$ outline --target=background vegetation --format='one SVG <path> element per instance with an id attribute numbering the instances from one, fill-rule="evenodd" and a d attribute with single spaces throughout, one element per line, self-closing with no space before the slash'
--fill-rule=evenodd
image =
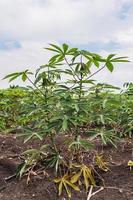
<path id="1" fill-rule="evenodd" d="M 113 53 L 104 58 L 97 54 L 75 48 L 70 48 L 66 43 L 60 47 L 50 43 L 50 47 L 46 49 L 56 53 L 49 59 L 48 63 L 39 67 L 34 75 L 34 81 L 31 77 L 33 74 L 27 70 L 10 74 L 5 77 L 12 81 L 20 76 L 23 81 L 29 81 L 30 86 L 23 88 L 18 86 L 7 89 L 0 90 L 0 131 L 3 133 L 16 133 L 20 136 L 24 136 L 24 142 L 33 139 L 43 140 L 43 145 L 37 149 L 29 149 L 23 153 L 24 160 L 18 168 L 17 174 L 21 177 L 24 173 L 28 173 L 28 177 L 27 182 L 29 182 L 30 173 L 39 168 L 43 169 L 54 168 L 56 177 L 54 181 L 59 184 L 59 195 L 61 194 L 64 187 L 69 197 L 71 197 L 70 187 L 78 191 L 80 187 L 80 182 L 84 183 L 87 192 L 89 185 L 96 186 L 95 174 L 97 173 L 95 165 L 102 170 L 107 171 L 108 167 L 103 155 L 99 155 L 95 150 L 95 146 L 94 142 L 97 138 L 101 140 L 102 144 L 106 145 L 111 144 L 117 147 L 117 140 L 123 137 L 127 137 L 131 138 L 133 133 L 133 83 L 125 83 L 123 89 L 104 83 L 96 83 L 93 77 L 102 70 L 106 69 L 113 72 L 115 62 L 128 62 L 127 57 L 118 57 Z M 84 162 L 84 152 L 95 152 L 94 156 L 89 165 Z M 57 145 L 57 137 L 66 138 L 64 143 L 66 150 L 62 152 L 62 145 Z M 96 69 L 95 72 L 92 72 L 92 67 Z"/>

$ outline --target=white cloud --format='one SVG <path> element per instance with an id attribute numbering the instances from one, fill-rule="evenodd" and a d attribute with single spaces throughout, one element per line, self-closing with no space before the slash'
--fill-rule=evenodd
<path id="1" fill-rule="evenodd" d="M 59 42 L 68 42 L 75 46 L 78 45 L 86 45 L 90 42 L 100 42 L 107 43 L 112 41 L 120 43 L 121 48 L 115 50 L 122 55 L 128 55 L 133 59 L 133 39 L 132 35 L 133 31 L 133 0 L 118 0 L 120 1 L 112 0 L 66 0 L 0 0 L 0 41 L 17 41 L 21 43 L 21 48 L 8 51 L 2 50 L 0 52 L 0 70 L 1 68 L 0 76 L 2 77 L 6 74 L 15 71 L 19 71 L 28 67 L 35 68 L 34 66 L 38 66 L 47 61 L 48 54 L 41 49 L 48 43 L 51 42 L 61 43 Z M 133 69 L 130 63 L 127 69 L 124 64 L 115 71 L 114 75 L 110 75 L 109 73 L 103 73 L 104 79 L 118 85 L 123 82 L 132 80 Z M 7 81 L 0 82 L 0 86 L 4 86 L 7 85 Z"/>
<path id="2" fill-rule="evenodd" d="M 106 41 L 110 40 L 114 35 L 114 31 L 111 30 L 115 28 L 115 32 L 119 30 L 122 26 L 122 22 L 117 18 L 117 12 L 121 9 L 123 0 L 119 0 L 119 5 L 116 0 L 105 1 L 107 0 L 84 0 L 80 1 L 60 0 L 50 0 L 42 5 L 41 0 L 36 4 L 37 1 L 31 0 L 1 0 L 0 3 L 1 12 L 0 13 L 1 31 L 1 35 L 3 32 L 3 38 L 5 33 L 10 37 L 15 39 L 28 40 L 53 40 L 53 38 L 56 40 L 68 40 L 77 43 L 80 39 L 80 43 L 85 43 L 89 41 L 95 40 Z"/>

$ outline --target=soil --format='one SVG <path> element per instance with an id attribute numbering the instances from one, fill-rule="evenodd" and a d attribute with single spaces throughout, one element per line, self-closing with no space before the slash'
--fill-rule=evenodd
<path id="1" fill-rule="evenodd" d="M 15 138 L 15 135 L 6 136 L 4 135 L 0 135 L 0 200 L 68 200 L 67 196 L 64 191 L 62 196 L 58 197 L 58 192 L 55 184 L 51 180 L 52 175 L 52 171 L 50 177 L 44 176 L 35 176 L 27 187 L 26 182 L 26 178 L 19 180 L 13 176 L 16 172 L 17 165 L 22 162 L 20 155 L 23 151 L 29 148 L 33 148 L 37 146 L 37 142 L 34 141 L 23 144 L 23 140 Z M 102 172 L 101 175 L 104 180 L 104 189 L 100 191 L 90 198 L 92 200 L 133 200 L 133 167 L 131 170 L 127 164 L 128 160 L 133 160 L 133 140 L 125 139 L 120 141 L 117 149 L 111 146 L 101 146 L 97 141 L 96 147 L 99 152 L 103 151 L 107 158 L 109 162 L 109 166 L 110 170 L 107 172 Z M 87 200 L 88 194 L 83 190 L 80 192 L 72 192 L 72 200 Z M 100 189 L 102 184 L 94 188 L 92 192 L 94 192 Z"/>

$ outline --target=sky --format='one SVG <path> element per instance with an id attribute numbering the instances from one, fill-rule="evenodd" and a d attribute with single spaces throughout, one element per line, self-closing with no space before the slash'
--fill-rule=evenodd
<path id="1" fill-rule="evenodd" d="M 49 53 L 43 49 L 48 46 L 48 43 L 54 43 L 59 44 L 66 43 L 70 44 L 70 46 L 88 50 L 94 52 L 99 53 L 104 56 L 111 53 L 115 53 L 121 56 L 128 56 L 131 62 L 123 64 L 124 63 L 117 64 L 113 73 L 112 74 L 106 70 L 103 71 L 93 79 L 96 79 L 100 82 L 106 82 L 118 86 L 122 86 L 124 82 L 133 82 L 133 0 L 58 0 L 0 0 L 0 88 L 4 88 L 9 86 L 8 80 L 1 80 L 7 74 L 28 69 L 33 71 L 41 65 L 47 63 L 49 57 Z M 20 80 L 19 80 L 11 84 L 22 84 Z"/>

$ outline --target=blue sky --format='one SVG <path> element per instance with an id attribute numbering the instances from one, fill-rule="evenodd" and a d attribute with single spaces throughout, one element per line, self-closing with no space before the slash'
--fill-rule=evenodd
<path id="1" fill-rule="evenodd" d="M 0 50 L 3 51 L 12 51 L 10 50 L 21 48 L 21 43 L 18 41 L 13 41 L 9 40 L 5 41 L 4 40 L 0 41 Z"/>
<path id="2" fill-rule="evenodd" d="M 116 53 L 121 56 L 128 56 L 131 61 L 133 60 L 133 0 L 88 0 L 20 0 L 1 0 L 0 3 L 0 77 L 1 80 L 5 75 L 9 73 L 23 70 L 28 68 L 34 71 L 36 67 L 47 62 L 49 55 L 42 49 L 49 43 L 55 43 L 59 44 L 64 43 L 68 43 L 72 46 L 76 46 L 82 49 L 86 49 L 90 51 L 99 53 L 104 56 L 110 53 Z M 95 78 L 99 81 L 112 83 L 112 84 L 121 86 L 125 82 L 131 82 L 133 79 L 133 65 L 132 62 L 129 64 L 117 64 L 113 74 L 111 74 L 105 70 Z M 7 81 L 0 80 L 0 87 L 8 87 L 9 85 Z M 20 81 L 15 84 L 21 84 Z"/>
<path id="3" fill-rule="evenodd" d="M 128 2 L 128 1 L 124 3 L 121 8 L 120 13 L 119 11 L 118 15 L 121 19 L 122 20 L 123 20 L 129 17 L 129 13 L 133 11 L 133 7 L 132 2 Z"/>

